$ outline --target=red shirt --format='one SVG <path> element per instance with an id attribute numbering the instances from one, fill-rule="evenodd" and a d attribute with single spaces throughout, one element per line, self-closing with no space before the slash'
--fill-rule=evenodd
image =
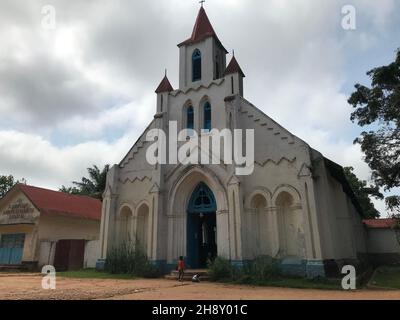
<path id="1" fill-rule="evenodd" d="M 182 260 L 181 259 L 178 263 L 178 270 L 183 270 L 185 267 L 184 261 Z"/>

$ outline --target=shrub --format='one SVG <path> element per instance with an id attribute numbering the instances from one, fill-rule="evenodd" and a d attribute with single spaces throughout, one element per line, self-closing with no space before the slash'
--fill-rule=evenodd
<path id="1" fill-rule="evenodd" d="M 241 283 L 260 283 L 268 280 L 278 275 L 278 261 L 268 256 L 261 256 L 247 263 L 242 267 L 236 267 L 232 265 L 230 261 L 222 257 L 218 257 L 212 262 L 208 263 L 208 273 L 212 281 L 233 281 Z"/>
<path id="2" fill-rule="evenodd" d="M 261 281 L 265 281 L 271 279 L 279 274 L 278 267 L 278 261 L 268 256 L 259 256 L 252 261 L 248 263 L 244 266 L 243 271 L 244 275 L 248 277 L 248 278 L 257 282 Z"/>
<path id="3" fill-rule="evenodd" d="M 208 276 L 209 274 L 211 280 L 213 281 L 228 280 L 232 280 L 234 273 L 234 268 L 231 264 L 229 260 L 226 259 L 221 257 L 217 257 L 214 261 L 209 261 L 208 264 Z"/>
<path id="4" fill-rule="evenodd" d="M 152 265 L 145 253 L 141 249 L 137 248 L 130 243 L 124 243 L 119 246 L 113 248 L 108 252 L 105 265 L 105 271 L 106 271 L 112 274 L 129 274 L 135 276 L 149 278 L 154 278 L 160 276 L 160 271 L 156 266 Z"/>

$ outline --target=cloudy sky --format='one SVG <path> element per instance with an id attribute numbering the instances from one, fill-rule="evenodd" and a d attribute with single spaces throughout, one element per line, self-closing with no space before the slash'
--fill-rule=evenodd
<path id="1" fill-rule="evenodd" d="M 199 7 L 197 0 L 69 0 L 0 0 L 0 174 L 12 174 L 17 178 L 26 178 L 29 184 L 57 189 L 85 175 L 86 168 L 94 164 L 118 163 L 151 120 L 155 112 L 155 89 L 161 79 L 166 67 L 173 86 L 178 86 L 178 49 L 176 45 L 190 36 Z M 349 121 L 351 108 L 346 101 L 357 81 L 368 85 L 367 70 L 393 61 L 396 48 L 400 47 L 400 6 L 397 0 L 322 1 L 318 0 L 208 0 L 205 5 L 209 17 L 220 39 L 229 50 L 235 49 L 237 58 L 247 76 L 245 80 L 245 97 L 288 129 L 333 160 L 344 166 L 354 166 L 358 175 L 368 181 L 370 173 L 359 149 L 352 142 L 362 130 Z M 343 30 L 342 25 L 342 7 L 348 3 L 356 9 L 356 30 Z M 45 5 L 52 5 L 56 12 L 55 28 L 50 24 Z M 376 202 L 378 209 L 385 210 L 382 202 Z"/>

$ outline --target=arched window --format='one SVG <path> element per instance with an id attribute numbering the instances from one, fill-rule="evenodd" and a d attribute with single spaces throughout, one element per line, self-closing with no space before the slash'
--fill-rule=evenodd
<path id="1" fill-rule="evenodd" d="M 193 193 L 190 199 L 188 209 L 189 213 L 211 213 L 217 211 L 216 201 L 213 193 L 208 186 L 204 183 L 200 183 L 196 188 Z"/>
<path id="2" fill-rule="evenodd" d="M 193 82 L 201 80 L 202 74 L 201 55 L 201 54 L 200 50 L 196 49 L 193 53 L 192 58 L 192 80 Z"/>
<path id="3" fill-rule="evenodd" d="M 298 240 L 298 228 L 299 228 L 297 220 L 298 220 L 297 215 L 293 210 L 292 206 L 294 201 L 292 196 L 288 192 L 284 191 L 279 194 L 276 200 L 278 227 L 279 240 L 280 254 L 284 256 L 298 256 L 301 254 L 298 249 L 300 243 Z"/>
<path id="4" fill-rule="evenodd" d="M 256 194 L 251 200 L 251 208 L 254 209 L 258 210 L 265 209 L 267 206 L 267 202 L 264 196 L 260 194 Z"/>
<path id="5" fill-rule="evenodd" d="M 187 109 L 187 119 L 186 128 L 189 129 L 194 130 L 194 110 L 192 106 L 189 106 Z"/>
<path id="6" fill-rule="evenodd" d="M 121 209 L 120 214 L 120 239 L 121 243 L 125 243 L 127 244 L 134 240 L 133 238 L 132 229 L 132 212 L 130 208 L 126 206 L 125 206 Z"/>
<path id="7" fill-rule="evenodd" d="M 209 102 L 206 102 L 204 106 L 204 119 L 203 128 L 204 130 L 208 130 L 210 131 L 212 127 L 212 110 L 211 106 Z"/>
<path id="8" fill-rule="evenodd" d="M 149 223 L 148 225 L 149 213 L 149 208 L 146 204 L 142 204 L 138 210 L 137 219 L 137 224 L 136 241 L 137 248 L 141 249 L 143 253 L 147 255 L 148 251 L 148 231 Z"/>

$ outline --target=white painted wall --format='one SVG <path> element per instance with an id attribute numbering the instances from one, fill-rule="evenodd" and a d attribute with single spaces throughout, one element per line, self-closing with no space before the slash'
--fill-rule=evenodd
<path id="1" fill-rule="evenodd" d="M 56 245 L 56 241 L 42 241 L 40 242 L 39 251 L 39 258 L 38 265 L 39 269 L 46 265 L 52 265 L 54 264 L 54 260 Z"/>
<path id="2" fill-rule="evenodd" d="M 367 237 L 368 253 L 375 254 L 380 254 L 395 253 L 400 254 L 400 245 L 397 241 L 395 231 L 389 228 L 385 229 L 378 229 L 368 228 Z"/>
<path id="3" fill-rule="evenodd" d="M 100 256 L 100 241 L 98 240 L 93 240 L 91 241 L 87 241 L 85 245 L 84 264 L 84 268 L 94 268 L 96 267 L 96 263 Z"/>
<path id="4" fill-rule="evenodd" d="M 100 225 L 100 221 L 96 220 L 83 219 L 77 218 L 73 218 L 66 216 L 51 216 L 43 215 L 40 217 L 39 228 L 39 239 L 42 241 L 74 240 L 97 240 L 99 237 Z"/>

